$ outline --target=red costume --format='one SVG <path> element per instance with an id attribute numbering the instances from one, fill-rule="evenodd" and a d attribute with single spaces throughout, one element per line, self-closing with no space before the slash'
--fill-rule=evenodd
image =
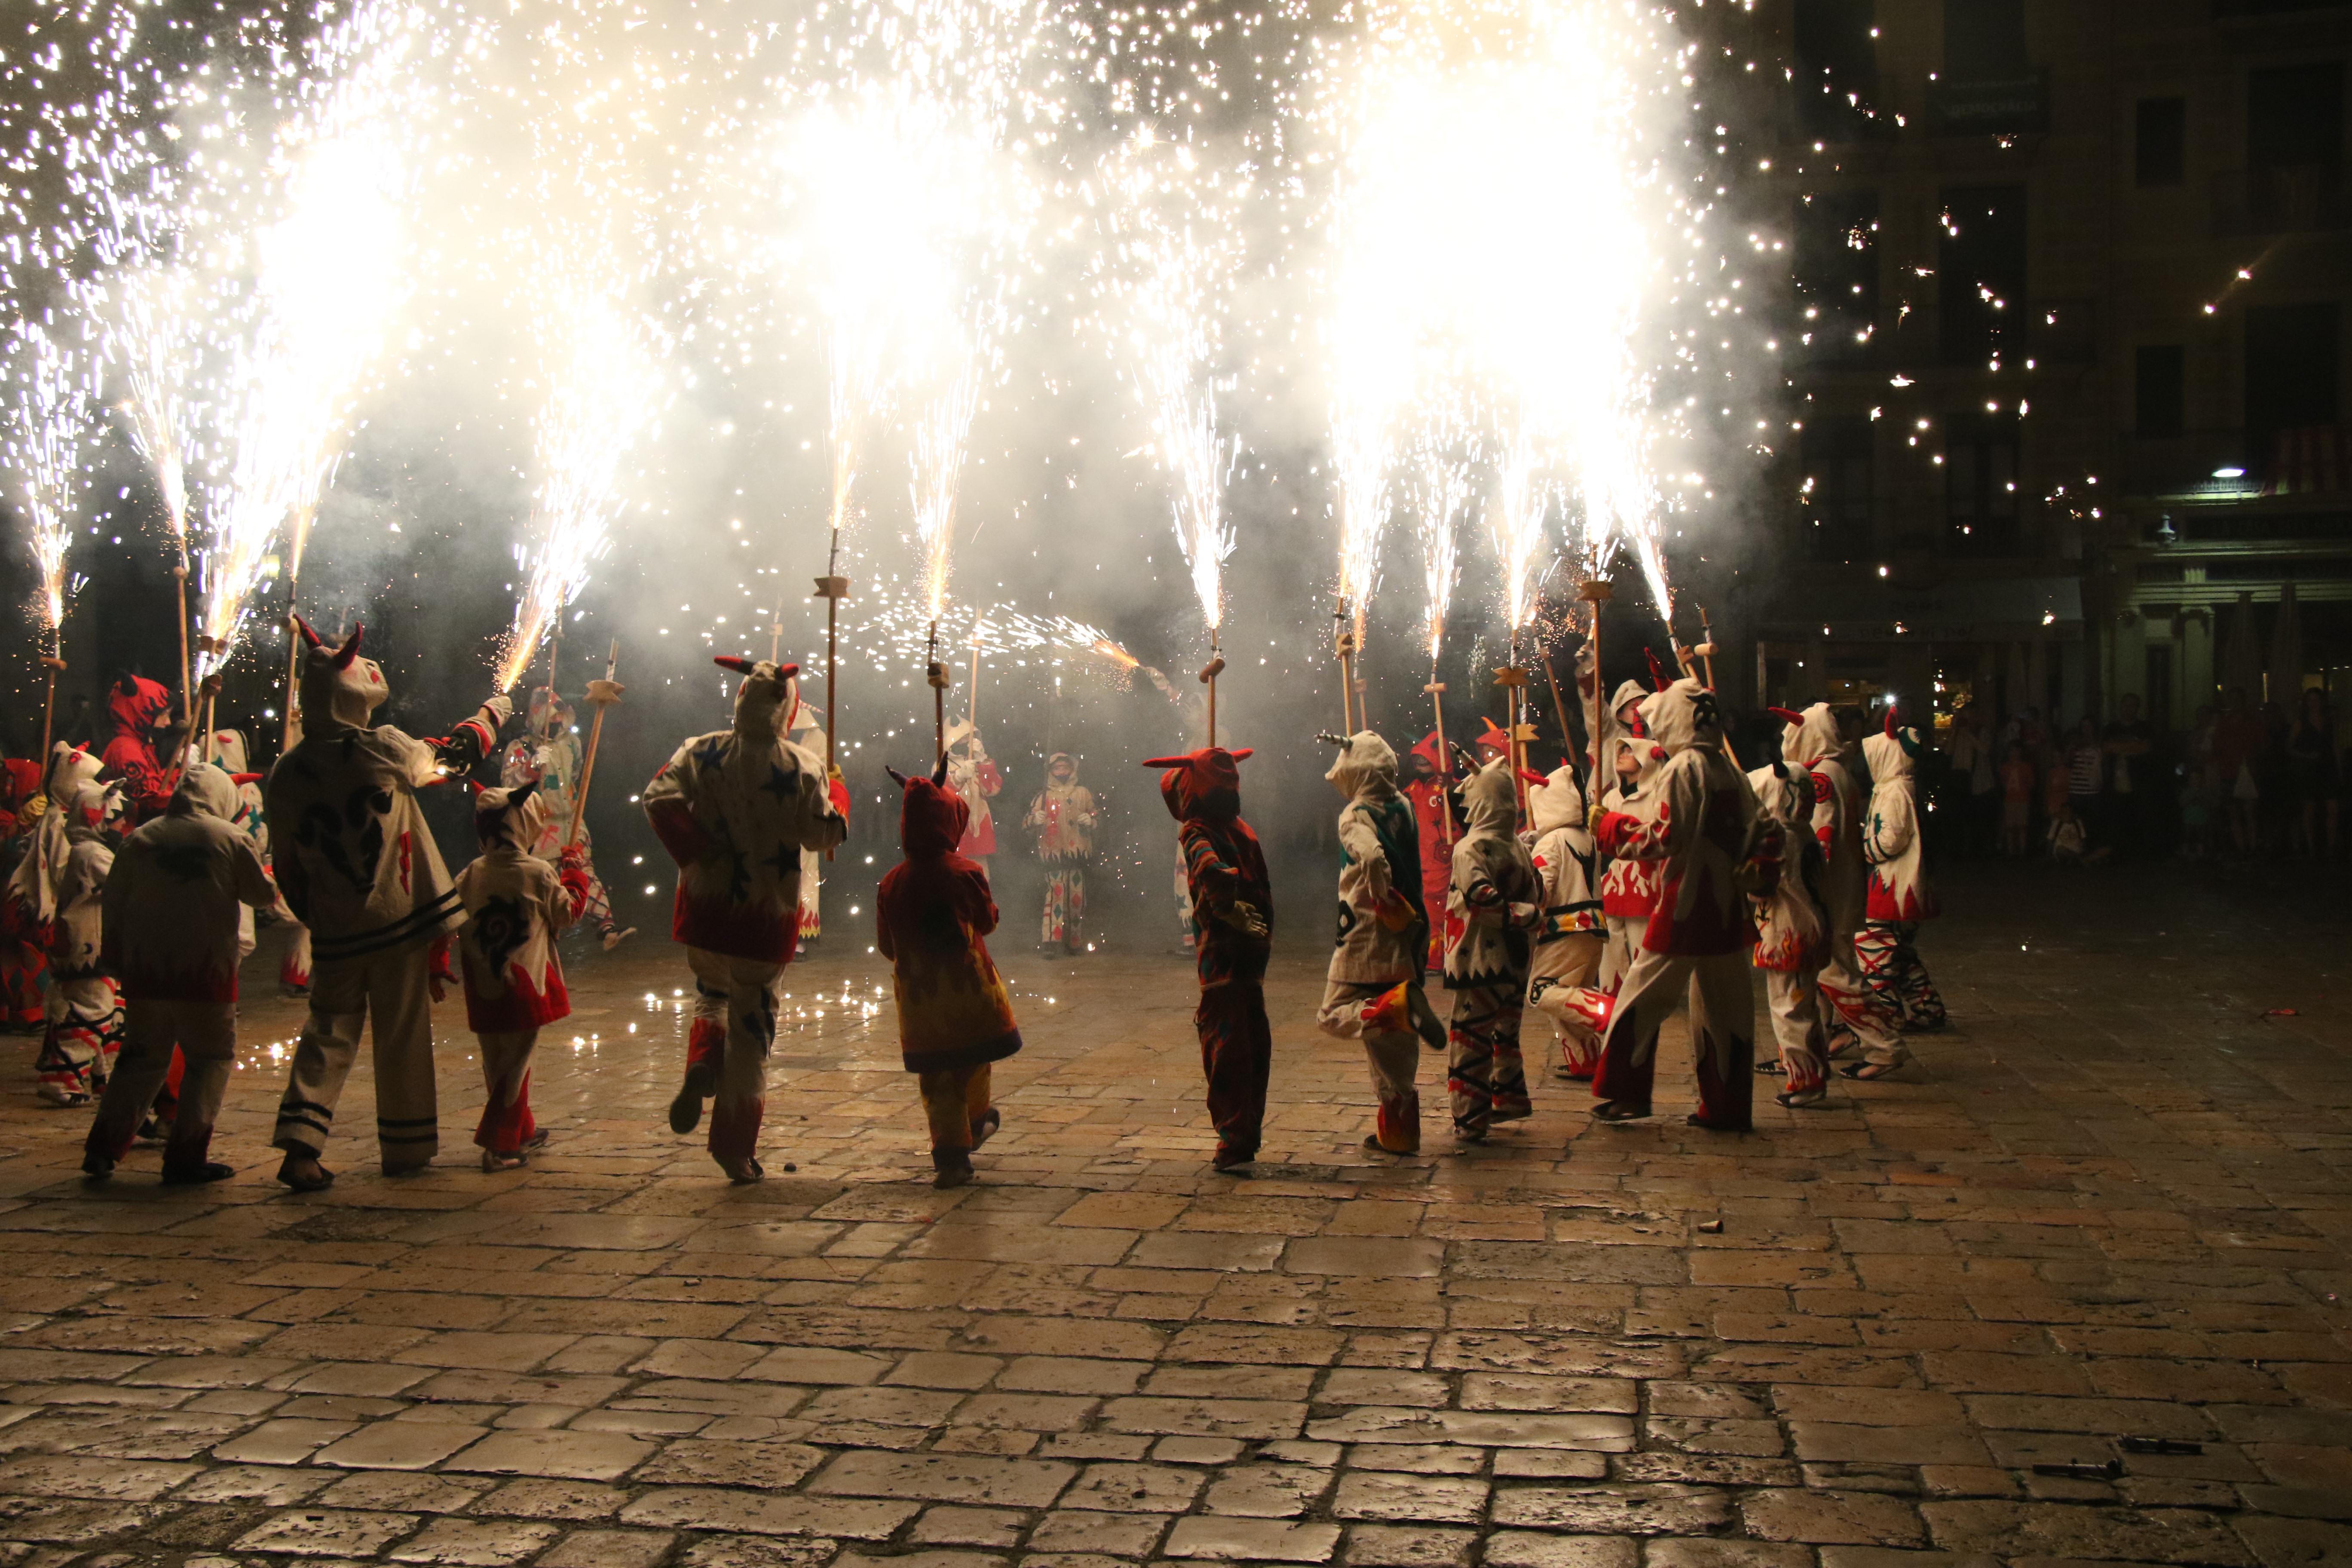
<path id="1" fill-rule="evenodd" d="M 132 819 L 142 821 L 164 810 L 171 800 L 171 775 L 153 751 L 153 728 L 170 712 L 169 691 L 159 683 L 125 672 L 108 691 L 108 710 L 112 728 L 100 759 L 110 774 L 123 781 L 127 806 Z"/>
<path id="2" fill-rule="evenodd" d="M 1437 734 L 1433 730 L 1409 752 L 1408 775 L 1401 789 L 1412 808 L 1420 847 L 1420 869 L 1424 908 L 1442 912 L 1450 890 L 1453 847 L 1462 835 L 1452 820 L 1446 795 L 1446 761 L 1440 748 Z M 1429 952 L 1429 967 L 1443 967 L 1446 938 L 1443 921 L 1433 920 Z"/>

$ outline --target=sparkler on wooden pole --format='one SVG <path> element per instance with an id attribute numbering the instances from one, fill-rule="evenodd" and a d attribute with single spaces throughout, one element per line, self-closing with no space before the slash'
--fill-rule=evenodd
<path id="1" fill-rule="evenodd" d="M 189 568 L 184 530 L 174 531 L 179 553 L 173 569 L 178 615 L 180 666 L 180 699 L 183 721 L 194 728 L 193 671 L 190 654 L 187 585 Z"/>
<path id="2" fill-rule="evenodd" d="M 288 614 L 284 624 L 289 649 L 281 755 L 295 744 L 297 737 L 299 673 L 305 647 L 296 618 L 299 570 L 298 565 L 289 581 Z"/>
<path id="3" fill-rule="evenodd" d="M 1212 626 L 1212 659 L 1199 673 L 1198 679 L 1207 687 L 1206 723 L 1207 727 L 1207 745 L 1213 748 L 1217 743 L 1217 678 L 1226 667 L 1219 647 L 1220 628 Z"/>
<path id="4" fill-rule="evenodd" d="M 937 658 L 937 621 L 932 621 L 929 636 L 926 678 L 934 693 L 935 722 L 935 763 L 944 759 L 946 751 L 944 711 L 945 696 L 950 684 L 949 675 Z"/>
<path id="5" fill-rule="evenodd" d="M 589 681 L 586 697 L 595 707 L 589 742 L 572 805 L 572 811 L 564 843 L 568 847 L 579 841 L 587 797 L 598 752 L 601 732 L 608 709 L 620 701 L 626 689 L 614 680 L 617 663 L 617 638 L 609 645 L 606 670 L 603 679 Z"/>
<path id="6" fill-rule="evenodd" d="M 836 524 L 828 558 L 828 574 L 815 579 L 815 594 L 827 601 L 826 684 L 827 703 L 825 711 L 826 763 L 829 777 L 835 769 L 835 737 L 840 728 L 841 715 L 837 682 L 837 637 L 839 603 L 850 596 L 850 579 L 837 574 L 839 531 Z"/>
<path id="7" fill-rule="evenodd" d="M 1524 748 L 1528 729 L 1523 718 L 1525 694 L 1529 673 L 1517 663 L 1517 632 L 1512 632 L 1508 656 L 1511 662 L 1495 670 L 1495 684 L 1507 691 L 1507 753 L 1511 770 L 1513 785 L 1523 820 L 1526 813 L 1525 784 L 1523 777 Z"/>
<path id="8" fill-rule="evenodd" d="M 1444 683 L 1435 679 L 1436 671 L 1433 664 L 1433 679 L 1422 689 L 1432 696 L 1434 713 L 1441 795 L 1452 781 L 1452 767 L 1443 713 L 1443 697 L 1448 689 Z M 1454 842 L 1453 813 L 1441 800 L 1441 819 L 1444 838 L 1449 847 Z"/>
<path id="9" fill-rule="evenodd" d="M 971 661 L 970 690 L 968 694 L 968 719 L 976 744 L 979 731 L 978 721 L 978 696 L 980 686 L 981 639 L 983 627 L 981 620 L 976 616 L 971 635 L 970 647 Z"/>
<path id="10" fill-rule="evenodd" d="M 45 646 L 39 660 L 47 672 L 40 759 L 46 776 L 52 741 L 55 694 L 58 676 L 68 668 L 59 655 L 60 633 L 57 627 L 49 627 L 43 631 L 39 641 Z"/>
<path id="11" fill-rule="evenodd" d="M 216 668 L 202 679 L 199 689 L 203 705 L 203 739 L 199 754 L 205 763 L 215 762 L 215 724 L 217 698 L 223 684 L 223 677 Z M 185 755 L 184 745 L 181 754 Z"/>
<path id="12" fill-rule="evenodd" d="M 1610 583 L 1594 576 L 1586 580 L 1580 587 L 1578 596 L 1591 607 L 1590 637 L 1592 653 L 1592 688 L 1589 734 L 1591 742 L 1592 786 L 1588 794 L 1588 805 L 1598 805 L 1602 791 L 1607 761 L 1602 755 L 1603 681 L 1601 635 L 1601 609 L 1614 596 Z"/>
<path id="13" fill-rule="evenodd" d="M 1353 665 L 1358 645 L 1349 603 L 1343 595 L 1339 600 L 1334 616 L 1336 626 L 1335 648 L 1342 672 L 1343 727 L 1350 737 L 1358 731 L 1356 706 L 1356 689 Z"/>

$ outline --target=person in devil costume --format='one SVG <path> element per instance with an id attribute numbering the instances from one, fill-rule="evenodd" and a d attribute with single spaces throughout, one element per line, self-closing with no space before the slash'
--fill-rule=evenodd
<path id="1" fill-rule="evenodd" d="M 614 916 L 608 889 L 595 871 L 593 836 L 583 816 L 578 824 L 576 840 L 564 842 L 572 822 L 574 796 L 583 762 L 572 706 L 546 687 L 531 691 L 523 731 L 506 749 L 500 760 L 499 784 L 508 791 L 535 784 L 531 815 L 539 825 L 535 840 L 521 847 L 529 856 L 552 866 L 565 859 L 572 848 L 585 879 L 586 901 L 575 920 L 590 922 L 608 952 L 636 932 L 635 927 L 622 928 Z"/>
<path id="2" fill-rule="evenodd" d="M 1929 1032 L 1946 1026 L 1947 1008 L 1915 946 L 1918 925 L 1938 912 L 1925 874 L 1913 773 L 1917 760 L 1926 748 L 1918 730 L 1898 724 L 1895 708 L 1888 707 L 1882 733 L 1865 736 L 1862 744 L 1874 784 L 1861 847 L 1870 868 L 1864 922 L 1854 946 L 1864 978 L 1884 1009 L 1899 1016 L 1906 1031 Z M 1900 1062 L 1889 1066 L 1864 1063 L 1843 1072 L 1849 1078 L 1866 1079 L 1887 1076 Z"/>
<path id="3" fill-rule="evenodd" d="M 1181 755 L 1148 759 L 1142 765 L 1165 769 L 1160 781 L 1162 798 L 1177 822 L 1187 870 L 1201 994 L 1194 1019 L 1202 1050 L 1208 1109 L 1219 1134 L 1213 1168 L 1227 1173 L 1253 1163 L 1260 1150 L 1272 1047 L 1262 984 L 1270 956 L 1273 911 L 1270 882 L 1259 840 L 1240 814 L 1238 765 L 1253 750 L 1210 747 Z"/>
<path id="4" fill-rule="evenodd" d="M 1000 921 L 986 871 L 957 848 L 970 828 L 971 802 L 950 784 L 951 764 L 943 755 L 928 779 L 887 770 L 902 787 L 901 837 L 904 860 L 884 876 L 877 898 L 877 949 L 892 965 L 904 1068 L 916 1076 L 931 1140 L 935 1188 L 950 1189 L 973 1180 L 972 1152 L 999 1131 L 1003 1116 L 993 1103 L 993 1064 L 1017 1054 L 1023 1046 L 1007 989 L 985 943 Z"/>
<path id="5" fill-rule="evenodd" d="M 493 752 L 499 729 L 513 710 L 506 695 L 492 696 L 440 739 L 426 740 L 368 721 L 389 693 L 379 666 L 359 655 L 364 628 L 355 627 L 341 647 L 330 647 L 298 616 L 293 624 L 309 647 L 300 676 L 300 740 L 273 768 L 266 789 L 276 879 L 288 905 L 312 934 L 314 964 L 306 1022 L 297 1041 L 272 1142 L 285 1153 L 277 1179 L 298 1191 L 318 1191 L 334 1179 L 320 1162 L 364 1027 L 372 1036 L 379 1149 L 386 1175 L 422 1169 L 438 1152 L 438 1125 L 428 987 L 464 911 L 417 798 L 417 792 L 469 770 Z"/>
<path id="6" fill-rule="evenodd" d="M 115 844 L 123 825 L 123 784 L 84 782 L 50 814 L 63 826 L 66 853 L 55 860 L 44 891 L 50 914 L 42 926 L 49 934 L 47 953 L 50 991 L 43 1044 L 36 1063 L 38 1093 L 49 1104 L 67 1107 L 85 1105 L 104 1089 L 112 1073 L 121 1042 L 123 1013 L 118 980 L 102 957 L 103 892 L 115 858 Z"/>
<path id="7" fill-rule="evenodd" d="M 1644 700 L 1640 713 L 1646 735 L 1665 755 L 1646 812 L 1605 811 L 1596 826 L 1595 837 L 1612 856 L 1658 864 L 1658 900 L 1620 988 L 1594 1082 L 1595 1119 L 1619 1122 L 1650 1116 L 1659 1028 L 1686 991 L 1700 1102 L 1689 1123 L 1716 1131 L 1750 1130 L 1755 1008 L 1747 957 L 1756 937 L 1742 883 L 1757 853 L 1758 806 L 1746 779 L 1723 754 L 1715 694 L 1696 679 L 1685 677 Z"/>
<path id="8" fill-rule="evenodd" d="M 1535 838 L 1531 859 L 1540 884 L 1541 921 L 1533 937 L 1527 1005 L 1552 1023 L 1560 1054 L 1554 1071 L 1572 1080 L 1588 1082 L 1597 1069 L 1601 1036 L 1607 1026 L 1612 998 L 1598 982 L 1608 937 L 1600 890 L 1600 851 L 1591 837 L 1581 770 L 1564 764 L 1527 792 Z"/>
<path id="9" fill-rule="evenodd" d="M 848 793 L 820 758 L 783 738 L 782 724 L 798 699 L 798 666 L 720 655 L 713 662 L 741 676 L 730 729 L 688 739 L 646 787 L 641 798 L 654 830 L 678 867 L 673 939 L 687 947 L 697 986 L 683 1083 L 669 1109 L 669 1125 L 679 1135 L 693 1131 L 711 1100 L 709 1152 L 732 1183 L 751 1183 L 765 1175 L 756 1154 L 782 973 L 796 948 L 803 850 L 824 851 L 845 837 Z"/>
<path id="10" fill-rule="evenodd" d="M 1809 1109 L 1826 1103 L 1827 1051 L 1818 979 L 1829 949 L 1825 858 L 1811 829 L 1817 775 L 1779 759 L 1747 774 L 1762 816 L 1780 847 L 1776 876 L 1752 898 L 1758 934 L 1752 963 L 1764 974 L 1768 1011 L 1779 1049 L 1778 1066 L 1787 1083 L 1774 1097 L 1784 1109 Z"/>
<path id="11" fill-rule="evenodd" d="M 103 770 L 100 758 L 79 746 L 61 742 L 54 744 L 42 789 L 29 799 L 20 815 L 26 841 L 8 879 L 5 893 L 5 945 L 0 965 L 9 1028 L 47 1036 L 48 952 L 57 913 L 57 881 L 63 874 L 73 847 L 64 807 L 82 784 L 96 783 Z"/>
<path id="12" fill-rule="evenodd" d="M 154 745 L 158 729 L 169 715 L 172 703 L 167 689 L 158 683 L 126 670 L 107 690 L 110 733 L 100 757 L 106 771 L 123 784 L 126 807 L 133 821 L 142 821 L 166 809 L 172 795 L 173 772 L 160 759 Z"/>
<path id="13" fill-rule="evenodd" d="M 1461 833 L 1449 799 L 1453 783 L 1434 730 L 1402 758 L 1400 788 L 1413 811 L 1420 848 L 1420 872 L 1424 909 L 1444 910 L 1451 886 L 1453 848 Z M 1427 967 L 1443 970 L 1446 938 L 1443 922 L 1433 921 Z"/>
<path id="14" fill-rule="evenodd" d="M 455 879 L 467 919 L 457 942 L 468 1025 L 478 1039 L 488 1095 L 474 1135 L 486 1173 L 520 1169 L 548 1137 L 532 1116 L 529 1097 L 530 1072 L 538 1033 L 571 1013 L 557 947 L 558 938 L 590 906 L 592 879 L 585 845 L 566 846 L 554 865 L 536 855 L 549 813 L 537 784 L 530 784 L 478 794 L 473 818 L 480 854 Z"/>
<path id="15" fill-rule="evenodd" d="M 1802 710 L 1769 710 L 1787 725 L 1782 737 L 1782 760 L 1813 775 L 1811 826 L 1823 856 L 1823 892 L 1827 921 L 1825 955 L 1817 980 L 1829 1058 L 1835 1059 L 1859 1047 L 1874 1075 L 1899 1068 L 1909 1057 L 1899 1033 L 1900 1018 L 1868 987 L 1857 960 L 1856 939 L 1866 918 L 1870 873 L 1863 845 L 1863 825 L 1868 801 L 1848 763 L 1849 750 L 1833 710 L 1823 701 Z"/>
<path id="16" fill-rule="evenodd" d="M 194 761 L 185 767 L 164 814 L 131 833 L 116 857 L 104 889 L 104 949 L 108 965 L 120 978 L 125 1010 L 124 1044 L 85 1142 L 83 1171 L 93 1179 L 105 1180 L 128 1152 L 168 1078 L 178 1067 L 175 1106 L 163 1152 L 162 1179 L 167 1184 L 210 1183 L 232 1176 L 233 1167 L 208 1159 L 209 1145 L 236 1056 L 237 973 L 252 910 L 274 905 L 279 894 L 251 837 L 235 820 L 241 807 L 237 779 L 215 765 Z"/>
<path id="17" fill-rule="evenodd" d="M 1508 752 L 1495 757 L 1465 778 L 1462 787 L 1466 826 L 1454 850 L 1448 901 L 1444 985 L 1452 993 L 1448 1081 L 1454 1135 L 1465 1142 L 1483 1142 L 1495 1121 L 1523 1119 L 1532 1114 L 1518 1038 L 1528 981 L 1531 934 L 1541 919 L 1540 889 L 1531 856 L 1517 837 L 1517 783 Z"/>
<path id="18" fill-rule="evenodd" d="M 1365 1140 L 1366 1148 L 1392 1154 L 1418 1153 L 1420 1144 L 1416 1036 L 1433 1050 L 1443 1048 L 1447 1036 L 1422 990 L 1430 924 L 1419 887 L 1419 842 L 1412 812 L 1398 793 L 1396 754 L 1381 737 L 1368 730 L 1347 738 L 1324 736 L 1341 749 L 1327 778 L 1347 801 L 1338 823 L 1342 862 L 1339 879 L 1339 929 L 1317 1022 L 1329 1036 L 1363 1041 L 1379 1105 L 1376 1131 Z"/>

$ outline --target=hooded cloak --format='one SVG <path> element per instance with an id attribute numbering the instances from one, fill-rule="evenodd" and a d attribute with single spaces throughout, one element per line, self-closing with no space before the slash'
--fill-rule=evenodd
<path id="1" fill-rule="evenodd" d="M 1426 960 L 1429 925 L 1419 879 L 1420 846 L 1413 813 L 1397 790 L 1397 755 L 1381 737 L 1367 729 L 1348 739 L 1325 778 L 1348 800 L 1339 817 L 1338 834 L 1343 858 L 1339 879 L 1338 930 L 1328 978 L 1342 984 L 1391 985 L 1421 977 Z M 1398 908 L 1408 914 L 1400 929 L 1391 930 L 1381 916 L 1384 906 L 1394 920 Z"/>
<path id="2" fill-rule="evenodd" d="M 1599 823 L 1597 838 L 1611 855 L 1658 864 L 1658 900 L 1642 939 L 1645 950 L 1675 956 L 1713 956 L 1739 952 L 1754 942 L 1757 934 L 1739 880 L 1757 847 L 1758 805 L 1746 779 L 1722 754 L 1714 694 L 1696 679 L 1684 677 L 1645 700 L 1641 712 L 1645 731 L 1666 756 L 1647 793 L 1653 796 L 1652 810 L 1640 816 L 1611 811 Z"/>
<path id="3" fill-rule="evenodd" d="M 1454 845 L 1447 910 L 1448 940 L 1444 979 L 1448 989 L 1523 984 L 1528 973 L 1531 929 L 1539 918 L 1538 885 L 1531 856 L 1518 839 L 1516 784 L 1510 757 L 1503 753 L 1465 779 L 1462 788 L 1466 821 L 1463 837 Z"/>
<path id="4" fill-rule="evenodd" d="M 1933 917 L 1937 910 L 1925 875 L 1918 827 L 1914 768 L 1926 745 L 1917 729 L 1895 724 L 1891 711 L 1883 732 L 1864 737 L 1863 751 L 1873 782 L 1867 821 L 1862 833 L 1862 853 L 1869 867 L 1866 916 L 1871 921 L 1914 922 Z"/>
<path id="5" fill-rule="evenodd" d="M 184 768 L 165 813 L 131 833 L 116 858 L 105 889 L 105 954 L 129 1000 L 230 1003 L 236 1001 L 245 910 L 274 902 L 278 892 L 250 836 L 235 821 L 242 808 L 238 784 L 227 772 L 211 763 L 194 763 Z"/>
<path id="6" fill-rule="evenodd" d="M 891 962 L 905 1070 L 917 1073 L 965 1068 L 1011 1057 L 1022 1043 L 1006 989 L 984 940 L 997 927 L 998 916 L 985 872 L 956 849 L 969 825 L 969 808 L 961 797 L 930 776 L 904 780 L 900 833 L 904 859 L 882 879 L 877 900 L 877 951 Z"/>

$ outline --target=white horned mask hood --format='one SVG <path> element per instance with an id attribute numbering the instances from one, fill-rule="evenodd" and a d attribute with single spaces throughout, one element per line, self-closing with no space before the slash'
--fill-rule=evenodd
<path id="1" fill-rule="evenodd" d="M 1564 765 L 1553 771 L 1542 784 L 1530 785 L 1527 794 L 1531 826 L 1539 836 L 1565 826 L 1583 825 L 1587 813 L 1582 783 L 1576 769 Z"/>
<path id="2" fill-rule="evenodd" d="M 492 788 L 480 791 L 476 798 L 474 818 L 478 844 L 484 852 L 502 848 L 528 854 L 535 844 L 547 819 L 546 805 L 540 794 L 537 780 L 509 788 Z"/>
<path id="3" fill-rule="evenodd" d="M 331 647 L 299 616 L 292 618 L 299 636 L 309 645 L 299 680 L 301 722 L 305 736 L 327 733 L 339 727 L 367 729 L 373 711 L 388 697 L 388 689 L 376 661 L 359 657 L 364 626 L 355 626 L 341 647 Z"/>
<path id="4" fill-rule="evenodd" d="M 1864 736 L 1862 744 L 1873 784 L 1912 777 L 1917 760 L 1927 748 L 1920 731 L 1913 726 L 1898 725 L 1896 712 L 1891 706 L 1886 711 L 1883 731 Z"/>
<path id="5" fill-rule="evenodd" d="M 1370 784 L 1377 783 L 1393 789 L 1399 768 L 1398 757 L 1388 742 L 1377 733 L 1366 729 L 1346 738 L 1326 735 L 1321 738 L 1340 747 L 1334 763 L 1325 776 L 1344 798 L 1354 799 Z"/>
<path id="6" fill-rule="evenodd" d="M 1482 837 L 1508 837 L 1517 830 L 1517 806 L 1511 758 L 1507 754 L 1491 761 L 1467 776 L 1461 787 L 1468 835 Z"/>
<path id="7" fill-rule="evenodd" d="M 1822 761 L 1839 756 L 1846 750 L 1835 717 L 1827 702 L 1817 702 L 1801 711 L 1779 708 L 1769 710 L 1788 726 L 1782 737 L 1781 754 L 1784 761 L 1810 769 Z"/>
<path id="8" fill-rule="evenodd" d="M 741 656 L 715 656 L 713 663 L 745 677 L 737 690 L 732 728 L 735 734 L 761 744 L 771 744 L 782 736 L 784 720 L 798 704 L 798 664 L 779 664 Z"/>
<path id="9" fill-rule="evenodd" d="M 1644 700 L 1641 711 L 1646 733 L 1670 756 L 1695 747 L 1714 748 L 1720 736 L 1720 722 L 1714 692 L 1696 679 L 1685 677 L 1671 682 Z"/>

